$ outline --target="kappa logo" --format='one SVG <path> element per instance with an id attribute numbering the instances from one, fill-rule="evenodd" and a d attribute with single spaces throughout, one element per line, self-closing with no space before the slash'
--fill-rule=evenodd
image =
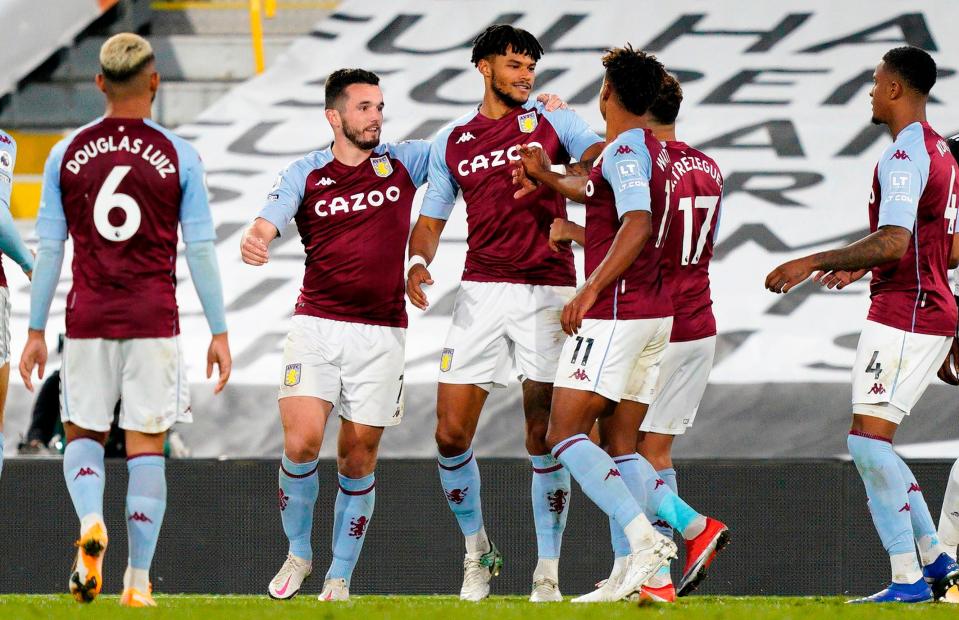
<path id="1" fill-rule="evenodd" d="M 606 476 L 605 475 L 604 481 L 609 479 L 611 477 L 620 477 L 621 479 L 621 474 L 618 469 L 615 468 L 611 468 L 613 469 L 610 469 Z"/>
<path id="2" fill-rule="evenodd" d="M 587 374 L 583 368 L 578 368 L 568 377 L 580 381 L 588 381 L 590 380 Z"/>
<path id="3" fill-rule="evenodd" d="M 655 482 L 654 491 L 658 489 L 661 486 L 666 485 L 665 481 L 661 479 L 657 479 Z"/>
<path id="4" fill-rule="evenodd" d="M 902 508 L 900 508 L 898 512 L 911 512 L 910 504 L 907 501 Z"/>
<path id="5" fill-rule="evenodd" d="M 456 144 L 461 144 L 475 139 L 475 136 L 470 132 L 465 132 L 457 139 Z"/>
<path id="6" fill-rule="evenodd" d="M 655 521 L 650 524 L 655 528 L 671 528 L 671 527 L 668 522 L 665 521 L 661 519 L 659 519 Z"/>
<path id="7" fill-rule="evenodd" d="M 384 155 L 384 156 L 373 158 L 370 161 L 376 175 L 382 178 L 389 177 L 393 171 L 393 167 L 388 157 Z"/>
<path id="8" fill-rule="evenodd" d="M 900 149 L 901 150 L 896 150 L 894 154 L 890 158 L 890 160 L 894 159 L 899 160 L 907 160 L 911 161 L 910 156 L 905 151 Z"/>
<path id="9" fill-rule="evenodd" d="M 128 519 L 128 521 L 133 521 L 145 523 L 153 523 L 152 519 L 151 519 L 142 512 L 134 512 Z"/>
<path id="10" fill-rule="evenodd" d="M 317 181 L 315 185 L 318 186 L 324 186 L 324 187 L 332 185 L 336 183 L 336 181 L 328 177 L 323 177 Z"/>
<path id="11" fill-rule="evenodd" d="M 907 491 L 907 493 L 916 492 L 922 493 L 921 492 L 921 490 L 920 486 L 915 482 L 911 482 Z"/>
<path id="12" fill-rule="evenodd" d="M 364 515 L 362 515 L 350 521 L 350 527 L 349 536 L 357 539 L 362 538 L 370 520 Z"/>
<path id="13" fill-rule="evenodd" d="M 12 139 L 6 135 L 0 134 L 0 143 L 5 144 L 12 144 Z"/>
<path id="14" fill-rule="evenodd" d="M 547 493 L 546 496 L 549 508 L 549 511 L 557 514 L 561 514 L 565 508 L 568 500 L 568 492 L 562 489 L 558 489 L 551 493 Z"/>
<path id="15" fill-rule="evenodd" d="M 620 145 L 617 149 L 615 155 L 633 154 L 634 152 L 629 145 Z"/>
<path id="16" fill-rule="evenodd" d="M 874 383 L 873 387 L 866 393 L 871 394 L 879 395 L 887 393 L 884 387 L 881 383 Z"/>
<path id="17" fill-rule="evenodd" d="M 519 130 L 524 133 L 532 133 L 536 128 L 538 124 L 537 115 L 535 111 L 533 111 L 523 114 L 518 117 Z"/>
<path id="18" fill-rule="evenodd" d="M 290 498 L 284 493 L 282 487 L 278 491 L 278 502 L 280 510 L 284 511 L 288 504 Z"/>
<path id="19" fill-rule="evenodd" d="M 448 372 L 451 368 L 452 363 L 453 359 L 454 349 L 450 348 L 444 348 L 442 352 L 440 363 L 440 368 L 441 372 Z"/>
<path id="20" fill-rule="evenodd" d="M 453 489 L 445 493 L 448 500 L 450 502 L 458 505 L 465 501 L 469 487 L 465 487 L 462 489 Z"/>
<path id="21" fill-rule="evenodd" d="M 301 375 L 302 363 L 293 363 L 286 366 L 284 374 L 284 386 L 291 387 L 298 385 L 301 379 Z"/>
<path id="22" fill-rule="evenodd" d="M 87 467 L 81 467 L 73 480 L 77 480 L 79 477 L 86 476 L 93 476 L 100 477 L 98 473 L 91 468 Z"/>

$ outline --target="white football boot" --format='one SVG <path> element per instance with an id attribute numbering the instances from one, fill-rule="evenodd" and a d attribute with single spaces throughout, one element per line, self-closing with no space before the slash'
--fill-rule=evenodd
<path id="1" fill-rule="evenodd" d="M 325 580 L 324 585 L 318 600 L 335 602 L 342 601 L 349 601 L 350 598 L 348 586 L 344 578 L 334 578 Z"/>
<path id="2" fill-rule="evenodd" d="M 563 598 L 556 580 L 545 576 L 534 577 L 531 594 L 528 602 L 536 603 L 549 602 L 561 602 Z"/>
<path id="3" fill-rule="evenodd" d="M 650 546 L 628 556 L 626 565 L 621 583 L 614 593 L 614 600 L 624 600 L 631 596 L 640 594 L 643 584 L 658 571 L 660 567 L 667 565 L 670 560 L 676 558 L 678 550 L 676 544 L 671 540 L 655 531 Z"/>
<path id="4" fill-rule="evenodd" d="M 464 577 L 460 595 L 461 600 L 476 602 L 484 599 L 489 596 L 490 588 L 489 583 L 492 577 L 499 574 L 503 564 L 502 555 L 490 540 L 490 551 L 478 557 L 472 557 L 469 553 L 464 558 Z"/>
<path id="5" fill-rule="evenodd" d="M 597 583 L 594 591 L 572 599 L 572 603 L 588 603 L 613 602 L 617 600 L 614 596 L 620 584 L 625 573 L 626 561 L 626 557 L 615 558 L 612 570 L 608 578 Z"/>
<path id="6" fill-rule="evenodd" d="M 289 553 L 281 568 L 267 587 L 270 598 L 282 600 L 293 598 L 299 591 L 304 580 L 311 575 L 312 563 Z"/>

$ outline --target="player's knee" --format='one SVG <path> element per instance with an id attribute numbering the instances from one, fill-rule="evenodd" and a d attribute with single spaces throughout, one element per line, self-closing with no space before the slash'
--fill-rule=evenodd
<path id="1" fill-rule="evenodd" d="M 317 458 L 320 450 L 322 439 L 303 435 L 287 436 L 284 443 L 284 452 L 288 458 L 297 463 L 302 463 L 311 461 Z"/>
<path id="2" fill-rule="evenodd" d="M 339 474 L 351 478 L 361 478 L 374 472 L 376 461 L 376 453 L 372 451 L 362 450 L 352 450 L 340 455 L 337 460 Z"/>
<path id="3" fill-rule="evenodd" d="M 469 449 L 473 438 L 463 429 L 444 425 L 440 425 L 436 431 L 435 437 L 439 453 L 444 456 L 449 457 L 462 454 Z"/>

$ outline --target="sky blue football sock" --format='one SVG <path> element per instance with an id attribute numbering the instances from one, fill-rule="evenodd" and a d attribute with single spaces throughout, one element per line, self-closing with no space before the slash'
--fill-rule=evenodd
<path id="1" fill-rule="evenodd" d="M 464 536 L 471 536 L 483 529 L 483 519 L 480 495 L 480 474 L 477 462 L 473 455 L 472 448 L 462 454 L 451 457 L 438 456 L 439 476 L 448 504 L 456 519 Z"/>
<path id="2" fill-rule="evenodd" d="M 102 520 L 105 477 L 104 458 L 104 448 L 99 442 L 84 437 L 69 442 L 64 450 L 63 465 L 64 476 L 77 516 L 82 520 L 85 516 L 93 515 Z"/>
<path id="3" fill-rule="evenodd" d="M 629 454 L 615 457 L 613 460 L 620 472 L 624 482 L 638 504 L 643 507 L 645 500 L 645 494 L 640 474 L 636 465 L 638 454 Z M 623 529 L 613 518 L 609 519 L 612 546 L 615 558 L 622 557 L 630 554 L 630 546 Z"/>
<path id="4" fill-rule="evenodd" d="M 530 460 L 533 468 L 531 487 L 532 506 L 537 537 L 538 559 L 556 559 L 560 557 L 563 533 L 566 525 L 571 488 L 571 481 L 569 473 L 550 453 L 546 455 L 531 455 Z"/>
<path id="5" fill-rule="evenodd" d="M 690 527 L 705 519 L 675 493 L 647 460 L 640 455 L 637 467 L 641 469 L 646 495 L 646 502 L 644 509 L 651 523 L 659 527 L 669 526 L 684 536 L 689 536 Z M 666 522 L 657 524 L 657 520 Z"/>
<path id="6" fill-rule="evenodd" d="M 623 481 L 621 473 L 612 459 L 603 449 L 591 442 L 585 434 L 577 434 L 557 443 L 551 452 L 570 472 L 580 485 L 583 490 L 597 506 L 624 528 L 636 518 L 642 514 L 642 510 Z"/>
<path id="7" fill-rule="evenodd" d="M 909 507 L 909 512 L 913 534 L 923 565 L 932 564 L 945 550 L 940 546 L 936 527 L 923 495 L 921 488 L 911 470 L 898 454 L 894 453 L 906 488 Z"/>
<path id="8" fill-rule="evenodd" d="M 678 487 L 675 469 L 671 468 L 668 468 L 657 471 L 658 478 L 664 481 L 667 487 L 671 489 L 674 494 L 678 495 Z M 658 518 L 650 518 L 651 522 L 658 532 L 671 539 L 673 538 L 673 529 L 665 520 Z"/>
<path id="9" fill-rule="evenodd" d="M 279 504 L 284 531 L 289 541 L 289 553 L 311 562 L 313 557 L 311 538 L 314 509 L 319 489 L 319 482 L 316 473 L 318 459 L 303 463 L 294 463 L 284 453 L 279 472 Z"/>
<path id="10" fill-rule="evenodd" d="M 129 477 L 126 504 L 129 567 L 136 569 L 149 570 L 155 551 L 165 511 L 167 490 L 165 475 L 165 458 L 161 455 L 142 455 L 131 457 L 127 462 Z"/>
<path id="11" fill-rule="evenodd" d="M 325 579 L 343 578 L 349 587 L 352 574 L 358 560 L 373 513 L 375 501 L 375 475 L 371 473 L 365 477 L 353 479 L 338 473 L 339 487 L 334 509 L 334 521 L 332 542 L 333 558 Z"/>
<path id="12" fill-rule="evenodd" d="M 912 525 L 905 483 L 903 479 L 898 460 L 889 441 L 862 435 L 851 432 L 847 439 L 847 446 L 863 481 L 875 524 L 884 547 L 890 555 L 915 554 Z"/>

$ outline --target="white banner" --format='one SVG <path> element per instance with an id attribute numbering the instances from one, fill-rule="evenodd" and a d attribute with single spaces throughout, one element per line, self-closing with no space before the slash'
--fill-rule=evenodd
<path id="1" fill-rule="evenodd" d="M 16 86 L 18 81 L 37 68 L 57 50 L 72 43 L 74 37 L 90 24 L 106 10 L 115 4 L 117 0 L 1 0 L 0 5 L 0 22 L 3 26 L 3 61 L 0 65 L 0 96 L 11 92 Z"/>

